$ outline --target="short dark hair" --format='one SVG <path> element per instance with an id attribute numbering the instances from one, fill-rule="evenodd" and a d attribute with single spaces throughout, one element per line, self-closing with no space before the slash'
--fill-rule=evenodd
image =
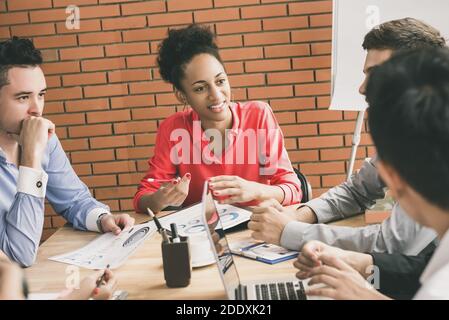
<path id="1" fill-rule="evenodd" d="M 21 67 L 25 67 L 34 66 L 42 64 L 43 60 L 40 51 L 35 48 L 31 40 L 23 38 L 24 39 L 20 39 L 14 36 L 10 39 L 2 42 L 0 42 L 0 88 L 8 84 L 8 72 L 11 68 L 16 66 Z"/>
<path id="2" fill-rule="evenodd" d="M 374 68 L 369 78 L 367 88 L 367 100 L 369 104 L 369 120 L 370 130 L 380 159 L 392 166 L 405 181 L 430 202 L 446 210 L 449 210 L 449 199 L 448 195 L 449 185 L 449 49 L 428 48 L 416 50 L 400 52 L 382 65 Z"/>
<path id="3" fill-rule="evenodd" d="M 184 77 L 184 68 L 196 55 L 206 53 L 215 57 L 219 62 L 223 64 L 215 40 L 215 35 L 209 27 L 196 24 L 192 24 L 187 27 L 182 29 L 173 29 L 168 32 L 168 37 L 162 41 L 159 47 L 159 54 L 157 60 L 161 77 L 166 81 L 174 85 L 177 89 L 182 91 L 180 82 Z"/>
<path id="4" fill-rule="evenodd" d="M 445 47 L 446 41 L 444 37 L 442 37 L 439 31 L 433 27 L 419 20 L 409 17 L 401 19 L 389 21 L 379 25 L 366 34 L 362 45 L 365 50 L 378 49 L 376 50 L 390 49 L 394 51 L 399 50 L 403 50 L 416 49 L 426 47 Z"/>

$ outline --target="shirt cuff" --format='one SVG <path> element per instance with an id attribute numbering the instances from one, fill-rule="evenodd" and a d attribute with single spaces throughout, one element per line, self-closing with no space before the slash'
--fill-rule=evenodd
<path id="1" fill-rule="evenodd" d="M 86 220 L 86 229 L 90 231 L 98 232 L 102 231 L 98 228 L 97 221 L 99 216 L 105 213 L 110 214 L 112 214 L 103 208 L 99 207 L 92 209 L 87 215 Z"/>
<path id="2" fill-rule="evenodd" d="M 281 235 L 280 243 L 282 247 L 292 250 L 300 251 L 305 243 L 304 236 L 303 236 L 310 224 L 305 223 L 297 221 L 291 221 L 285 226 L 283 231 Z"/>
<path id="3" fill-rule="evenodd" d="M 23 166 L 19 166 L 19 172 L 17 188 L 17 192 L 28 194 L 33 196 L 41 198 L 45 198 L 48 179 L 48 175 L 43 170 L 39 170 L 32 168 Z"/>
<path id="4" fill-rule="evenodd" d="M 316 198 L 304 204 L 306 206 L 310 208 L 315 214 L 317 218 L 317 223 L 327 223 L 331 221 L 336 220 L 337 217 L 338 219 L 338 215 L 334 214 L 331 207 L 329 205 L 326 201 L 320 198 Z"/>

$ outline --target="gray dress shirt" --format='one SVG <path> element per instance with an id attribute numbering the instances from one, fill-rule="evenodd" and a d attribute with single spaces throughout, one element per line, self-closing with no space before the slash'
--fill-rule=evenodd
<path id="1" fill-rule="evenodd" d="M 309 224 L 296 221 L 287 224 L 281 236 L 281 246 L 293 250 L 300 250 L 305 243 L 311 240 L 318 240 L 344 249 L 362 252 L 373 252 L 402 253 L 408 255 L 416 255 L 425 248 L 428 244 L 436 239 L 436 233 L 432 230 L 417 223 L 407 215 L 405 211 L 396 203 L 393 208 L 391 216 L 381 224 L 357 228 L 325 225 L 323 223 L 346 218 L 359 214 L 372 207 L 377 199 L 382 199 L 385 195 L 385 186 L 378 173 L 375 163 L 376 159 L 366 159 L 358 173 L 353 174 L 349 181 L 333 188 L 321 196 L 306 203 L 315 213 L 319 224 Z"/>

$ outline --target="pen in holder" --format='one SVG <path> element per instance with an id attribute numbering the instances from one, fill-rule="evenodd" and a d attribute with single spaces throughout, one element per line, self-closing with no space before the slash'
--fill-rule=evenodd
<path id="1" fill-rule="evenodd" d="M 178 242 L 163 241 L 161 245 L 162 251 L 164 275 L 165 280 L 168 287 L 185 287 L 190 284 L 191 272 L 190 254 L 188 241 L 188 237 L 180 237 Z"/>
<path id="2" fill-rule="evenodd" d="M 161 246 L 163 262 L 164 276 L 168 287 L 184 287 L 190 285 L 191 272 L 190 253 L 189 248 L 188 237 L 180 237 L 177 231 L 177 227 L 175 223 L 170 224 L 171 232 L 163 228 L 159 220 L 150 208 L 147 208 L 147 212 L 154 221 L 157 228 L 163 240 Z M 168 233 L 170 237 L 169 239 Z"/>

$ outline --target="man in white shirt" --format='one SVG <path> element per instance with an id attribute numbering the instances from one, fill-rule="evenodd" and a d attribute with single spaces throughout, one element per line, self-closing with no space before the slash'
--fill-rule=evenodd
<path id="1" fill-rule="evenodd" d="M 378 152 L 379 158 L 377 165 L 379 173 L 394 196 L 410 217 L 418 223 L 434 230 L 439 238 L 440 243 L 420 279 L 422 286 L 413 299 L 449 299 L 449 139 L 449 50 L 432 48 L 400 53 L 395 56 L 381 66 L 374 69 L 369 79 L 367 89 L 367 99 L 369 103 L 369 123 L 373 140 Z M 327 287 L 310 290 L 309 294 L 339 299 L 382 299 L 387 298 L 376 291 L 368 289 L 367 283 L 361 275 L 367 269 L 358 271 L 351 267 L 346 258 L 349 253 L 337 248 L 315 243 L 313 251 L 305 245 L 302 254 L 294 264 L 300 270 L 297 275 L 301 279 L 311 277 L 309 284 L 323 283 Z"/>

